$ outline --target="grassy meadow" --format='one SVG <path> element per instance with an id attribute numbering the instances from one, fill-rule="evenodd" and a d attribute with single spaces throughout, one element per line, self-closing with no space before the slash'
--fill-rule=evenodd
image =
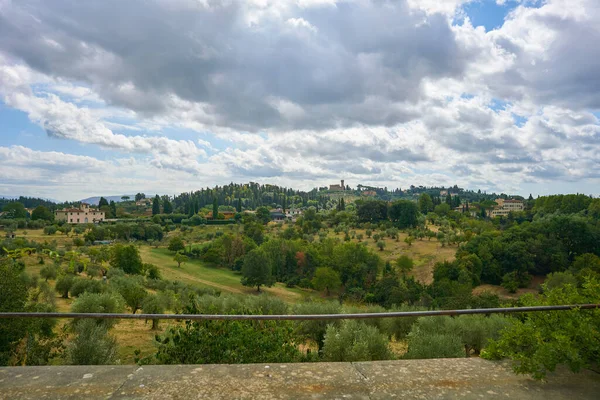
<path id="1" fill-rule="evenodd" d="M 159 269 L 163 279 L 180 281 L 195 286 L 212 288 L 224 293 L 256 295 L 256 289 L 243 286 L 240 282 L 241 275 L 233 271 L 208 265 L 200 260 L 191 259 L 180 266 L 173 260 L 174 254 L 166 248 L 169 238 L 178 235 L 182 236 L 186 245 L 207 243 L 218 231 L 236 233 L 241 227 L 236 225 L 228 226 L 199 226 L 182 232 L 178 229 L 167 234 L 162 242 L 151 245 L 138 242 L 138 246 L 143 262 L 156 265 Z M 394 262 L 400 255 L 407 255 L 414 260 L 413 276 L 423 283 L 431 283 L 434 263 L 453 259 L 457 246 L 443 246 L 436 238 L 416 240 L 409 246 L 404 240 L 408 235 L 401 232 L 396 240 L 388 237 L 380 239 L 385 242 L 385 248 L 380 251 L 374 239 L 368 238 L 364 229 L 353 229 L 354 238 L 352 242 L 362 242 L 386 261 Z M 182 322 L 172 321 L 161 321 L 158 332 L 150 330 L 151 321 L 135 320 L 122 320 L 117 323 L 110 333 L 116 337 L 119 344 L 119 359 L 122 364 L 134 364 L 134 350 L 139 349 L 142 356 L 151 354 L 155 351 L 154 344 L 154 336 L 163 332 L 170 326 Z M 289 304 L 300 302 L 308 298 L 325 298 L 324 294 L 310 289 L 288 288 L 283 283 L 277 283 L 273 287 L 260 289 L 268 295 L 277 297 Z M 74 233 L 69 235 L 57 234 L 50 236 L 44 234 L 42 230 L 16 231 L 17 236 L 42 243 L 56 241 L 58 248 L 69 249 L 77 249 L 73 244 Z M 522 293 L 533 289 L 522 289 L 517 294 L 509 296 L 500 286 L 484 285 L 474 289 L 474 294 L 487 290 L 505 297 L 516 297 Z M 38 275 L 42 267 L 36 255 L 23 257 L 28 274 Z M 63 299 L 57 292 L 56 297 L 57 309 L 61 312 L 69 312 L 74 299 Z M 270 222 L 265 235 L 277 235 L 286 225 Z M 328 237 L 337 238 L 343 241 L 345 234 L 329 230 Z M 59 328 L 68 321 L 59 321 Z M 395 343 L 400 348 L 404 348 L 403 343 Z M 50 280 L 49 284 L 54 287 L 55 281 Z M 362 241 L 356 237 L 362 233 Z"/>

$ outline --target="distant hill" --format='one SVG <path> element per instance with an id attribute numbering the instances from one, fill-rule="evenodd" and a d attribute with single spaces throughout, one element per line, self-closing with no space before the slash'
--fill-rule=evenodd
<path id="1" fill-rule="evenodd" d="M 98 205 L 101 197 L 104 197 L 108 202 L 113 201 L 117 203 L 123 201 L 121 198 L 124 196 L 129 196 L 131 200 L 135 199 L 135 195 L 117 195 L 115 196 L 99 196 L 91 197 L 84 199 L 80 200 L 80 202 L 86 203 L 92 205 Z"/>

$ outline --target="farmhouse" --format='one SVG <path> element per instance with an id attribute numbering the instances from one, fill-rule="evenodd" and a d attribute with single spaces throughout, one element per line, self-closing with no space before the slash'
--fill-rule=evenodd
<path id="1" fill-rule="evenodd" d="M 73 224 L 96 223 L 101 222 L 105 220 L 105 212 L 95 209 L 91 209 L 88 204 L 82 203 L 80 208 L 67 208 L 60 210 L 55 211 L 55 219 L 58 221 L 64 221 Z"/>
<path id="2" fill-rule="evenodd" d="M 284 221 L 286 218 L 286 214 L 281 211 L 277 210 L 271 210 L 270 213 L 271 220 L 279 222 Z"/>
<path id="3" fill-rule="evenodd" d="M 494 201 L 499 205 L 494 208 L 488 211 L 488 216 L 492 218 L 498 216 L 507 216 L 511 212 L 516 212 L 524 210 L 524 205 L 523 201 L 519 200 L 511 200 L 513 199 L 506 200 L 499 198 Z"/>

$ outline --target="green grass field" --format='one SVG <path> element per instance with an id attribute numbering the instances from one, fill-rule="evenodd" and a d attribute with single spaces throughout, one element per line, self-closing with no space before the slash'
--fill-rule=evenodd
<path id="1" fill-rule="evenodd" d="M 148 246 L 140 246 L 140 253 L 144 262 L 154 264 L 158 266 L 164 279 L 177 280 L 187 283 L 217 289 L 224 293 L 253 294 L 257 293 L 256 289 L 243 286 L 240 282 L 241 276 L 237 273 L 226 269 L 208 266 L 201 261 L 192 259 L 178 267 L 176 262 L 173 261 L 174 253 L 163 248 L 152 248 Z M 274 295 L 289 303 L 294 303 L 302 300 L 306 297 L 320 296 L 315 291 L 296 288 L 286 288 L 282 283 L 278 283 L 270 288 L 261 288 L 261 290 L 269 294 Z"/>

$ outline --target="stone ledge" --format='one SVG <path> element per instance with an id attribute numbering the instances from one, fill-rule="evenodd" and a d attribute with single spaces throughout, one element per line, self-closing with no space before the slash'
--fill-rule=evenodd
<path id="1" fill-rule="evenodd" d="M 263 364 L 228 365 L 142 366 L 72 366 L 10 367 L 0 368 L 0 398 L 7 399 L 187 399 L 199 398 L 226 399 L 387 399 L 391 398 L 414 399 L 468 399 L 495 398 L 547 400 L 556 399 L 597 399 L 600 392 L 600 375 L 590 371 L 575 374 L 562 370 L 549 376 L 547 382 L 537 382 L 525 376 L 515 376 L 506 363 L 497 363 L 475 358 L 461 359 L 411 360 L 347 363 Z"/>

